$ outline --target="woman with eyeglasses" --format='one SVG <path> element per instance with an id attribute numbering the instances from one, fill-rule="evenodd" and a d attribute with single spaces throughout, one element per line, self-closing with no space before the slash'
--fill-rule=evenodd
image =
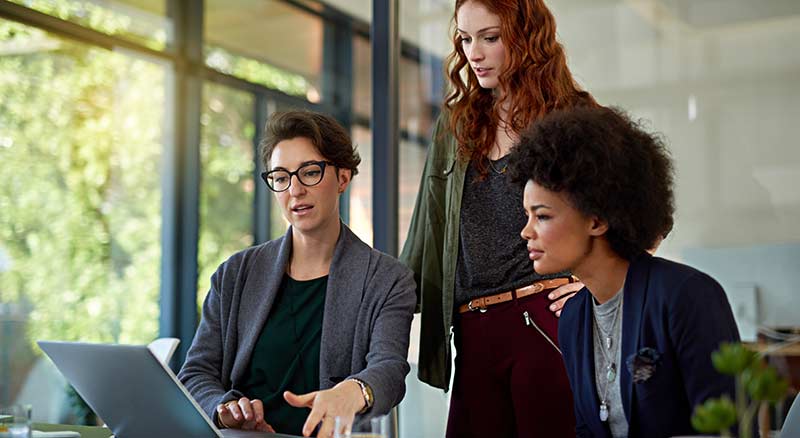
<path id="1" fill-rule="evenodd" d="M 361 161 L 346 131 L 331 117 L 313 112 L 295 111 L 273 116 L 267 123 L 265 139 L 261 142 L 261 160 L 266 170 L 261 176 L 273 192 L 290 227 L 283 237 L 236 253 L 212 275 L 211 288 L 203 306 L 201 323 L 178 378 L 219 427 L 269 431 L 308 436 L 332 437 L 337 416 L 343 430 L 356 421 L 388 413 L 404 396 L 410 326 L 415 303 L 415 286 L 412 273 L 396 260 L 364 244 L 339 219 L 339 195 L 346 190 Z"/>

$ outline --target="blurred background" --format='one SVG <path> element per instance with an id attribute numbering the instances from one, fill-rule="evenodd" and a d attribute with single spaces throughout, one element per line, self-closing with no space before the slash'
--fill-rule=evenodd
<path id="1" fill-rule="evenodd" d="M 0 0 L 0 404 L 32 403 L 34 420 L 57 423 L 91 423 L 91 413 L 34 344 L 39 339 L 143 344 L 161 336 L 179 336 L 183 341 L 176 358 L 179 362 L 189 345 L 212 271 L 234 251 L 282 235 L 287 226 L 259 178 L 256 148 L 265 119 L 274 111 L 304 107 L 332 113 L 350 129 L 363 159 L 360 172 L 343 198 L 343 217 L 364 241 L 373 243 L 373 192 L 371 0 Z M 677 165 L 677 221 L 673 232 L 659 249 L 659 255 L 690 263 L 716 277 L 727 290 L 744 338 L 755 341 L 758 325 L 790 333 L 800 325 L 796 287 L 800 279 L 800 142 L 794 131 L 800 119 L 800 6 L 797 0 L 561 0 L 549 2 L 574 75 L 602 104 L 621 106 L 665 136 Z M 398 148 L 398 246 L 404 241 L 429 141 L 443 96 L 443 60 L 449 51 L 453 0 L 404 0 L 399 2 L 399 135 Z M 400 409 L 401 437 L 443 436 L 448 395 L 420 384 L 412 370 L 407 398 Z M 416 325 L 409 359 L 415 364 L 418 329 Z M 798 386 L 797 367 L 785 367 Z"/>

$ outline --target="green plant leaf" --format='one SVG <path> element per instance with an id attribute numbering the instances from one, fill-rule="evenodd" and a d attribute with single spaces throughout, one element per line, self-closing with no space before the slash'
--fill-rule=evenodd
<path id="1" fill-rule="evenodd" d="M 771 403 L 775 403 L 783 399 L 787 394 L 789 385 L 787 381 L 779 376 L 773 367 L 766 366 L 764 367 L 747 369 L 743 374 L 747 391 L 751 398 L 758 401 L 766 401 Z"/>
<path id="2" fill-rule="evenodd" d="M 698 431 L 702 433 L 722 433 L 729 430 L 736 422 L 736 410 L 734 405 L 729 397 L 724 396 L 720 398 L 709 399 L 701 405 L 696 406 L 694 413 L 691 419 L 692 426 Z"/>
<path id="3" fill-rule="evenodd" d="M 711 358 L 714 368 L 722 374 L 731 375 L 736 375 L 743 372 L 754 364 L 758 362 L 758 357 L 757 353 L 747 348 L 740 343 L 723 343 L 718 350 L 713 353 Z"/>

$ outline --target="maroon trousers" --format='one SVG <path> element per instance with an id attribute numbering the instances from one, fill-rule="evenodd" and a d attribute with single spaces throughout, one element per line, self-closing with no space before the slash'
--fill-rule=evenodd
<path id="1" fill-rule="evenodd" d="M 524 312 L 557 344 L 557 319 L 548 308 L 550 302 L 545 291 L 534 295 L 491 306 L 484 314 L 477 311 L 457 314 L 454 323 L 456 354 L 454 380 L 447 429 L 447 438 L 491 437 L 544 438 L 575 437 L 575 427 L 573 398 L 561 355 L 533 325 L 526 324 Z"/>

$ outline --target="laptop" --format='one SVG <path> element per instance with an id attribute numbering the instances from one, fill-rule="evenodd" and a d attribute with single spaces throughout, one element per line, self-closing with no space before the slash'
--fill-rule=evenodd
<path id="1" fill-rule="evenodd" d="M 87 403 L 103 420 L 118 438 L 159 437 L 189 437 L 196 438 L 213 437 L 236 438 L 295 438 L 290 435 L 229 429 L 218 429 L 203 411 L 169 367 L 161 363 L 146 346 L 37 341 L 38 345 L 50 358 L 64 376 Z"/>

